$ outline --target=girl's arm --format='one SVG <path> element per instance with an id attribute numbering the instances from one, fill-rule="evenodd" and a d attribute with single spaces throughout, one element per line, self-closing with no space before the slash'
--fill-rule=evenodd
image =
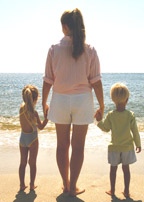
<path id="1" fill-rule="evenodd" d="M 41 121 L 37 112 L 35 110 L 35 115 L 37 119 L 37 127 L 41 130 L 45 127 L 48 122 L 47 115 L 47 113 L 44 120 L 45 121 Z"/>

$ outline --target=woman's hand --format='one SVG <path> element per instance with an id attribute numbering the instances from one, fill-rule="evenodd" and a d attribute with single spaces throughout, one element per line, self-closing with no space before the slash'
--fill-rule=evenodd
<path id="1" fill-rule="evenodd" d="M 43 84 L 42 95 L 42 102 L 43 110 L 44 118 L 47 118 L 48 110 L 49 110 L 49 106 L 47 105 L 47 101 L 49 93 L 50 90 L 52 85 L 48 83 L 47 84 L 44 80 Z"/>
<path id="2" fill-rule="evenodd" d="M 46 103 L 44 106 L 43 104 L 43 108 L 44 118 L 47 119 L 47 118 L 49 107 Z"/>
<path id="3" fill-rule="evenodd" d="M 102 108 L 97 109 L 96 114 L 95 112 L 94 119 L 95 117 L 97 121 L 101 121 L 103 117 L 104 111 L 104 107 L 100 107 Z"/>

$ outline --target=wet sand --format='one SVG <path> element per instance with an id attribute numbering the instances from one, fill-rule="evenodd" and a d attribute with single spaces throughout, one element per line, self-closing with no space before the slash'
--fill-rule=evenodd
<path id="1" fill-rule="evenodd" d="M 76 197 L 71 197 L 66 194 L 62 194 L 62 183 L 57 166 L 55 158 L 55 149 L 40 149 L 39 151 L 37 165 L 37 170 L 36 185 L 39 185 L 34 191 L 30 191 L 29 187 L 23 192 L 18 192 L 19 188 L 18 168 L 19 166 L 19 148 L 0 148 L 0 202 L 65 202 L 118 202 L 122 201 L 129 202 L 144 202 L 144 191 L 143 193 L 144 185 L 144 151 L 137 155 L 138 160 L 135 164 L 131 165 L 131 182 L 130 187 L 131 199 L 126 199 L 121 193 L 124 188 L 123 179 L 123 175 L 120 164 L 118 169 L 116 187 L 116 194 L 117 198 L 112 198 L 104 192 L 109 189 L 109 166 L 107 162 L 107 151 L 105 150 L 100 151 L 85 149 L 85 159 L 81 173 L 78 182 L 78 187 L 85 188 L 86 192 Z M 26 185 L 29 185 L 29 168 L 27 165 L 26 174 Z"/>

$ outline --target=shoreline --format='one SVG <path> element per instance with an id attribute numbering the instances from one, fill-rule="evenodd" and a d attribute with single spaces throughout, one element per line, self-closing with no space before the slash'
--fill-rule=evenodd
<path id="1" fill-rule="evenodd" d="M 57 167 L 55 153 L 55 149 L 44 149 L 40 148 L 39 151 L 37 163 L 37 168 L 36 185 L 38 185 L 37 189 L 35 189 L 35 192 L 30 192 L 28 187 L 24 192 L 18 193 L 19 185 L 18 171 L 19 163 L 19 148 L 11 149 L 0 149 L 0 162 L 2 162 L 0 168 L 0 179 L 1 183 L 0 188 L 1 197 L 0 198 L 0 202 L 57 202 L 110 202 L 114 201 L 118 202 L 124 200 L 125 202 L 130 200 L 125 199 L 121 193 L 123 190 L 123 175 L 122 170 L 120 165 L 118 169 L 116 187 L 116 195 L 119 199 L 114 200 L 108 195 L 104 192 L 109 189 L 109 166 L 107 162 L 107 151 L 94 150 L 90 149 L 85 149 L 85 158 L 81 173 L 78 182 L 78 186 L 86 189 L 86 192 L 76 197 L 70 197 L 62 193 L 62 181 Z M 131 178 L 130 191 L 132 196 L 133 202 L 144 202 L 144 196 L 143 192 L 144 182 L 144 171 L 143 167 L 144 163 L 144 151 L 137 155 L 138 161 L 134 164 L 130 166 L 131 170 Z M 27 166 L 26 171 L 26 185 L 29 185 L 29 166 Z"/>

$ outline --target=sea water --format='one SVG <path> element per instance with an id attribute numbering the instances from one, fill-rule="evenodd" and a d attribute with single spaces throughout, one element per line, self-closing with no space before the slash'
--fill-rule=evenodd
<path id="1" fill-rule="evenodd" d="M 19 108 L 22 102 L 22 90 L 25 85 L 31 84 L 37 86 L 42 96 L 43 74 L 39 73 L 1 73 L 0 76 L 0 147 L 17 147 L 19 142 L 20 131 L 19 114 Z M 110 89 L 113 84 L 117 82 L 122 82 L 126 84 L 129 88 L 130 94 L 129 100 L 127 105 L 127 109 L 133 111 L 135 114 L 142 142 L 142 145 L 144 145 L 144 95 L 143 91 L 144 87 L 144 74 L 140 73 L 103 73 L 102 76 L 103 89 L 104 93 L 105 110 L 105 114 L 110 110 L 115 109 L 115 106 L 110 97 Z M 105 133 L 98 129 L 96 125 L 96 120 L 94 123 L 89 125 L 89 128 L 86 141 L 86 148 L 93 149 L 106 149 L 107 145 L 110 140 L 110 133 Z M 39 132 L 40 144 L 40 148 L 56 148 L 56 140 L 55 127 L 53 123 L 49 122 L 45 129 Z M 41 97 L 36 105 L 36 109 L 39 114 L 41 119 L 43 119 L 42 105 L 41 104 L 42 102 Z M 94 94 L 95 109 L 98 108 L 98 103 Z M 51 94 L 51 90 L 50 95 L 48 101 L 49 105 Z"/>

